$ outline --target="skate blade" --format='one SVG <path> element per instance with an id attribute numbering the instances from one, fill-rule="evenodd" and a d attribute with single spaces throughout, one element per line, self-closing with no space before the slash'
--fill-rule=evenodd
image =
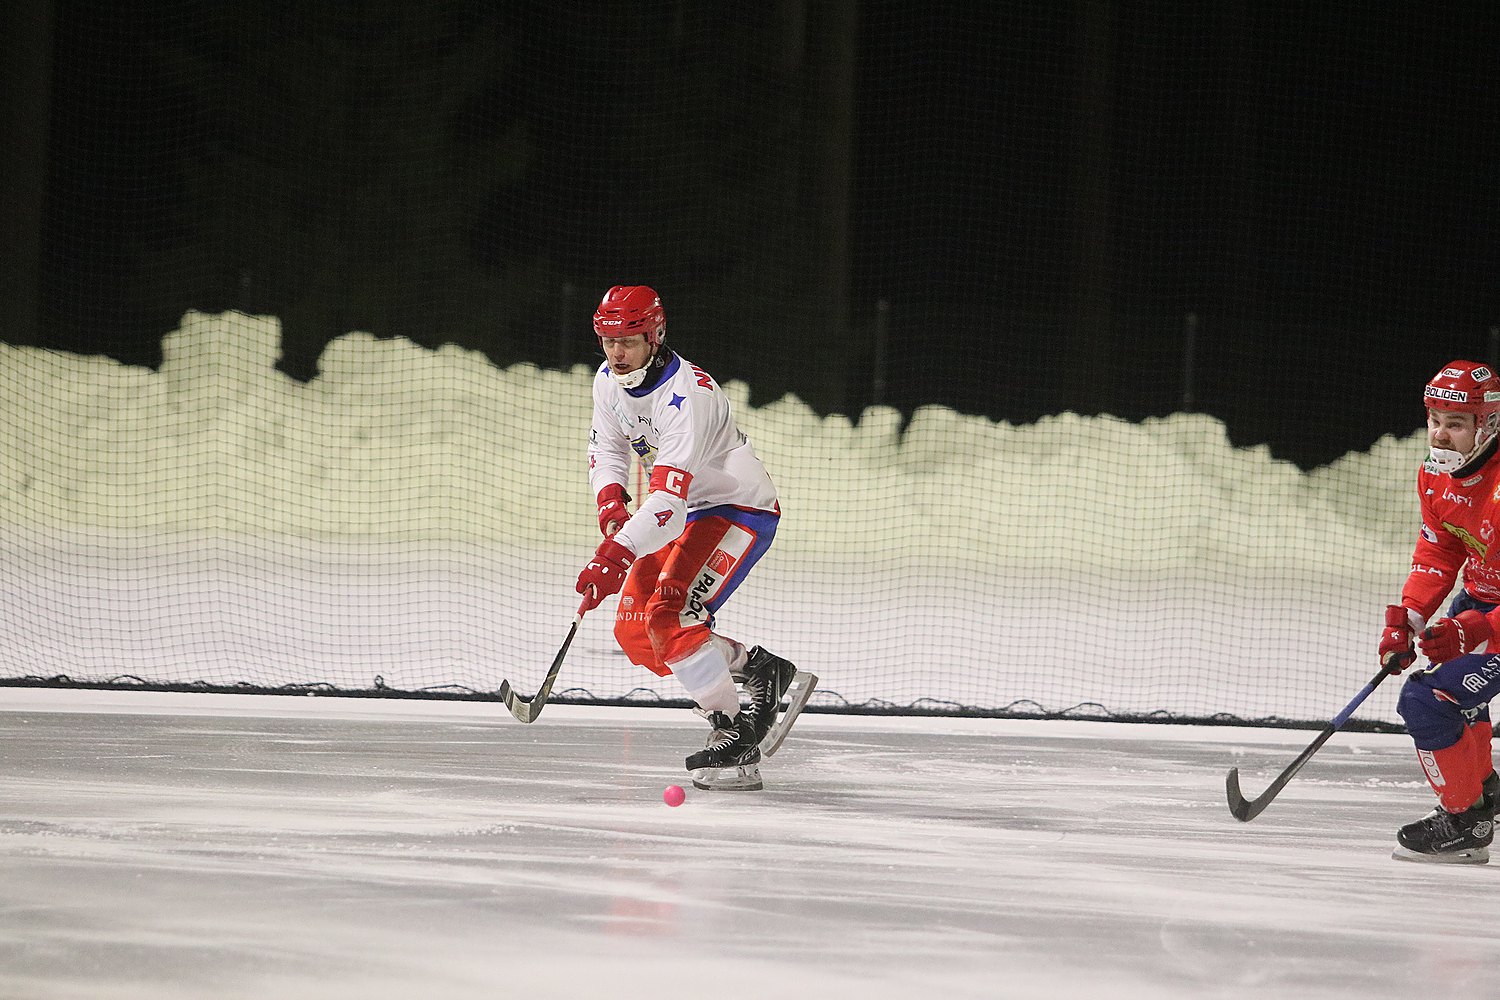
<path id="1" fill-rule="evenodd" d="M 1420 863 L 1455 864 L 1486 864 L 1489 860 L 1489 851 L 1487 846 L 1434 854 L 1421 853 L 1399 846 L 1392 852 L 1392 859 Z"/>
<path id="2" fill-rule="evenodd" d="M 691 772 L 692 783 L 698 789 L 714 791 L 754 791 L 763 789 L 763 784 L 758 764 L 721 768 L 700 768 Z"/>
<path id="3" fill-rule="evenodd" d="M 816 674 L 798 670 L 786 691 L 787 705 L 779 714 L 777 721 L 760 743 L 762 757 L 772 756 L 785 739 L 791 727 L 807 703 L 819 680 Z"/>

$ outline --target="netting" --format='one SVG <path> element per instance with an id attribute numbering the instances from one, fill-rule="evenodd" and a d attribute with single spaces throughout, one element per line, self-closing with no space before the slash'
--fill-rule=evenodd
<path id="1" fill-rule="evenodd" d="M 6 416 L 1 434 L 0 680 L 484 695 L 536 686 L 573 616 L 573 579 L 598 540 L 585 467 L 594 302 L 612 283 L 649 282 L 663 294 L 673 346 L 722 381 L 781 492 L 785 516 L 775 546 L 719 617 L 723 632 L 778 651 L 823 677 L 814 707 L 1090 716 L 1326 720 L 1370 674 L 1382 606 L 1398 594 L 1414 539 L 1421 383 L 1449 357 L 1491 357 L 1500 242 L 1489 178 L 1497 103 L 1475 54 L 1447 42 L 1461 26 L 1336 4 L 1315 11 L 1109 5 L 779 4 L 768 10 L 673 3 L 239 5 L 164 1 L 147 5 L 55 4 L 49 83 L 12 102 L 45 109 L 49 130 L 13 157 L 48 193 L 34 236 L 36 295 L 0 350 Z M 586 619 L 557 689 L 561 697 L 658 701 L 683 697 L 615 650 L 606 608 Z M 1393 691 L 1361 714 L 1393 720 Z"/>

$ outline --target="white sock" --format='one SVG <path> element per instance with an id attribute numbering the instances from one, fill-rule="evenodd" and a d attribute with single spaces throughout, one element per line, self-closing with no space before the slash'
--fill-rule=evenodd
<path id="1" fill-rule="evenodd" d="M 724 647 L 728 641 L 715 642 L 712 636 L 710 640 L 683 660 L 669 665 L 673 673 L 695 702 L 706 711 L 724 713 L 732 718 L 740 711 L 739 690 L 732 678 Z"/>

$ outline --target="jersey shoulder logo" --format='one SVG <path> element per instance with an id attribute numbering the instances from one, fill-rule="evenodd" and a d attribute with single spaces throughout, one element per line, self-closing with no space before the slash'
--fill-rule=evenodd
<path id="1" fill-rule="evenodd" d="M 716 389 L 712 379 L 706 372 L 694 365 L 687 366 L 695 377 L 697 385 L 711 391 Z"/>
<path id="2" fill-rule="evenodd" d="M 673 510 L 666 510 L 654 514 L 659 527 L 664 526 L 673 518 Z"/>

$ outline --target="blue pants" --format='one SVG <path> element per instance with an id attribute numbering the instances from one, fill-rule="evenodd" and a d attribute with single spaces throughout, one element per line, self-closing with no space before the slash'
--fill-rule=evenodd
<path id="1" fill-rule="evenodd" d="M 1467 725 L 1490 721 L 1489 702 L 1500 694 L 1500 654 L 1469 653 L 1410 675 L 1400 693 L 1397 708 L 1418 750 L 1441 750 L 1457 744 Z M 1496 604 L 1481 602 L 1462 590 L 1446 613 L 1452 618 L 1467 609 L 1488 613 Z"/>

